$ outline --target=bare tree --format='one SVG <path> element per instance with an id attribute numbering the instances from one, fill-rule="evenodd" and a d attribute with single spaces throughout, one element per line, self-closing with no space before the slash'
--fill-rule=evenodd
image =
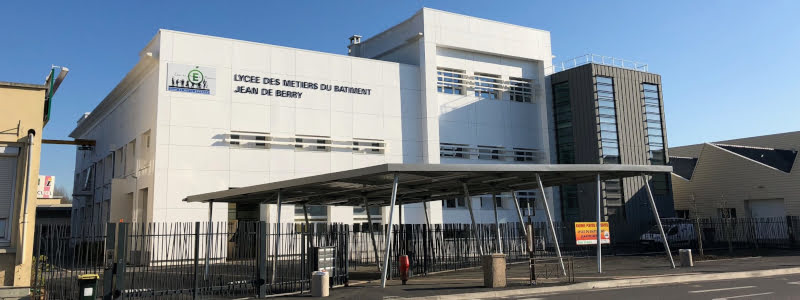
<path id="1" fill-rule="evenodd" d="M 56 197 L 61 197 L 64 201 L 71 202 L 72 202 L 71 196 L 69 195 L 64 187 L 57 184 L 53 192 L 53 196 Z"/>

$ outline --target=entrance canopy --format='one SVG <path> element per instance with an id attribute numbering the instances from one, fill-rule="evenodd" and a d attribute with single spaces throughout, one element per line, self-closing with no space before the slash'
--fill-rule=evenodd
<path id="1" fill-rule="evenodd" d="M 376 205 L 383 206 L 390 205 L 394 177 L 398 176 L 397 197 L 404 204 L 441 200 L 465 195 L 462 183 L 466 183 L 471 195 L 478 195 L 523 190 L 538 189 L 536 174 L 540 175 L 543 187 L 594 182 L 598 176 L 603 180 L 671 172 L 672 166 L 604 164 L 413 164 L 383 164 L 369 167 L 287 180 L 189 196 L 183 200 L 187 202 L 226 202 L 244 204 L 277 204 L 279 190 L 283 204 L 331 205 L 344 206 L 363 206 L 365 196 L 370 206 Z"/>

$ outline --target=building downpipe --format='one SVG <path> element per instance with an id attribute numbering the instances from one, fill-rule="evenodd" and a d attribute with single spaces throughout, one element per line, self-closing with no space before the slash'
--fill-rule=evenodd
<path id="1" fill-rule="evenodd" d="M 28 132 L 28 138 L 26 166 L 25 179 L 25 186 L 23 204 L 22 224 L 21 233 L 21 242 L 24 246 L 24 240 L 26 236 L 27 227 L 28 207 L 28 201 L 30 185 L 30 172 L 32 157 L 33 140 L 35 135 L 35 131 L 31 128 Z M 25 253 L 24 247 L 23 245 L 21 259 L 21 263 L 25 263 L 27 255 Z"/>

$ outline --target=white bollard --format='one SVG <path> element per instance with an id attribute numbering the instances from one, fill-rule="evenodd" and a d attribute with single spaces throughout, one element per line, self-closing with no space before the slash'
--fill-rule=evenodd
<path id="1" fill-rule="evenodd" d="M 680 249 L 679 252 L 681 264 L 682 267 L 693 267 L 693 261 L 692 256 L 691 249 Z"/>
<path id="2" fill-rule="evenodd" d="M 325 297 L 329 296 L 329 273 L 320 271 L 316 271 L 312 273 L 311 284 L 311 293 L 313 297 Z"/>

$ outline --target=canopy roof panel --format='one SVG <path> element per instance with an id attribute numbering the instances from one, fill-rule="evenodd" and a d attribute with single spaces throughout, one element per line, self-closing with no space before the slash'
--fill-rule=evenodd
<path id="1" fill-rule="evenodd" d="M 371 205 L 389 206 L 394 175 L 398 175 L 399 181 L 397 197 L 405 204 L 439 200 L 463 196 L 463 188 L 462 183 L 466 183 L 470 194 L 477 195 L 534 189 L 538 188 L 535 174 L 540 176 L 544 187 L 591 182 L 595 181 L 597 174 L 603 180 L 671 172 L 672 166 L 600 164 L 416 164 L 384 164 L 369 167 L 275 182 L 189 196 L 182 200 L 188 202 L 215 202 L 277 204 L 277 196 L 280 191 L 283 204 L 361 206 L 365 196 Z"/>

